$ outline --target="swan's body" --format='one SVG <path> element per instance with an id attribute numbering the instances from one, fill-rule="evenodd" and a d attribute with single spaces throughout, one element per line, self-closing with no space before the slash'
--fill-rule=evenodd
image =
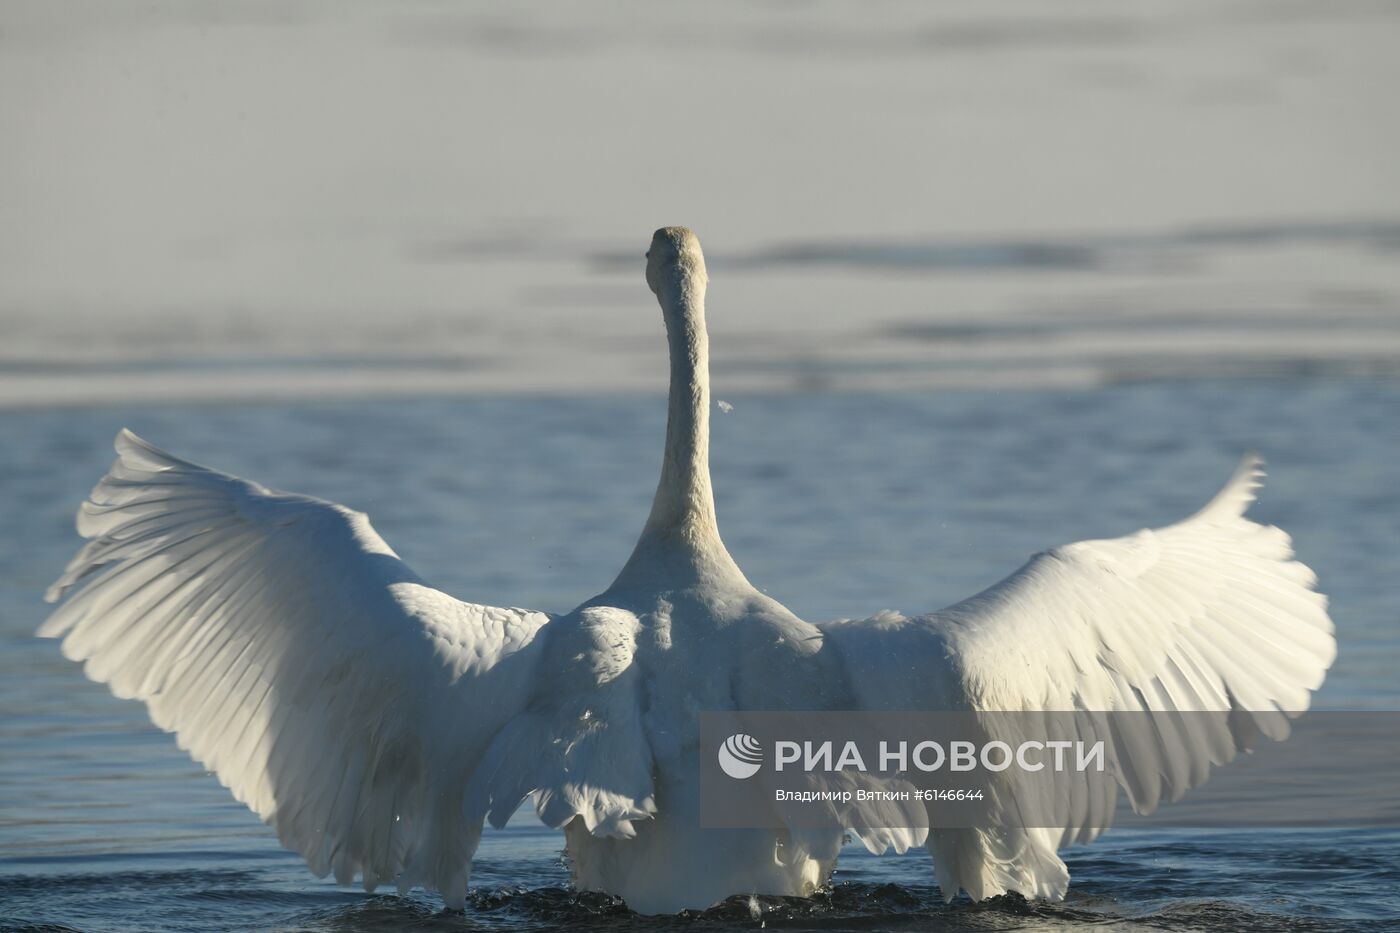
<path id="1" fill-rule="evenodd" d="M 665 314 L 673 368 L 665 458 L 653 509 L 633 555 L 608 590 L 564 616 L 462 603 L 419 581 L 358 513 L 332 503 L 279 493 L 169 456 L 124 431 L 117 439 L 118 461 L 79 513 L 79 532 L 91 539 L 49 596 L 76 591 L 40 630 L 119 696 L 136 698 L 320 875 L 434 889 L 460 907 L 484 819 L 501 825 L 529 794 L 546 824 L 564 828 L 578 886 L 620 894 L 642 913 L 705 907 L 733 893 L 806 894 L 826 881 L 842 841 L 841 831 L 701 830 L 697 810 L 696 713 L 712 709 L 1119 709 L 1244 711 L 1224 737 L 1184 735 L 1123 753 L 1123 785 L 1139 810 L 1176 797 L 1245 745 L 1249 728 L 1277 734 L 1281 713 L 1304 710 L 1335 654 L 1332 626 L 1309 569 L 1292 560 L 1287 535 L 1242 518 L 1260 470 L 1251 458 L 1207 508 L 1183 523 L 1117 540 L 1075 543 L 1040 555 L 1004 582 L 955 607 L 913 619 L 892 612 L 818 628 L 751 587 L 718 536 L 708 468 L 708 350 L 702 313 L 707 276 L 697 239 L 684 228 L 665 228 L 654 238 L 646 276 Z M 1055 850 L 1096 836 L 1104 813 L 1081 810 L 1061 829 L 919 830 L 852 827 L 874 851 L 928 842 L 945 895 L 1063 897 L 1069 877 Z"/>

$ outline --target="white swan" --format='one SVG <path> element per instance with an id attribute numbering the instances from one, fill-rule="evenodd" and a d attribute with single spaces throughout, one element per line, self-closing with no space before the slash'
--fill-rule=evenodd
<path id="1" fill-rule="evenodd" d="M 484 818 L 500 825 L 530 793 L 545 823 L 564 828 L 578 886 L 617 893 L 642 913 L 705 907 L 734 893 L 806 894 L 828 878 L 843 839 L 837 831 L 701 830 L 696 805 L 696 712 L 708 709 L 1003 709 L 1304 710 L 1335 654 L 1332 626 L 1309 569 L 1292 560 L 1288 536 L 1243 518 L 1262 471 L 1252 457 L 1200 513 L 1168 528 L 1048 550 L 992 589 L 950 608 L 914 619 L 891 613 L 816 628 L 752 587 L 719 540 L 708 468 L 708 348 L 703 313 L 707 276 L 699 242 L 686 228 L 665 228 L 654 236 L 645 275 L 664 312 L 672 365 L 665 455 L 653 508 L 633 554 L 608 590 L 565 616 L 461 602 L 426 585 L 404 565 L 359 512 L 319 499 L 285 494 L 168 455 L 124 430 L 117 439 L 118 460 L 79 511 L 78 531 L 90 540 L 47 595 L 70 597 L 39 630 L 118 696 L 145 700 L 152 718 L 270 825 L 320 875 L 434 889 L 461 908 Z M 1082 811 L 1057 830 L 933 830 L 926 838 L 945 895 L 1063 897 L 1069 877 L 1055 850 L 1099 832 Z M 1120 752 L 1125 788 L 1140 809 L 1176 797 L 1244 742 L 1237 733 L 1224 748 L 1162 740 Z M 854 828 L 874 850 L 924 843 L 923 831 Z M 1232 728 L 1269 727 L 1274 711 L 1231 718 Z"/>

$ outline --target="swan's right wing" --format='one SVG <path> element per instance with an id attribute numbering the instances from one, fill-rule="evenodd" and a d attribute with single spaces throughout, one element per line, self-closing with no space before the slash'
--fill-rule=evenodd
<path id="1" fill-rule="evenodd" d="M 1197 514 L 1177 524 L 1116 539 L 1078 542 L 1039 554 L 1014 574 L 972 598 L 927 616 L 908 618 L 895 613 L 823 627 L 826 642 L 840 655 L 857 699 L 865 709 L 958 709 L 978 711 L 1075 711 L 1144 713 L 1152 728 L 1131 730 L 1112 744 L 1110 766 L 1137 812 L 1148 812 L 1205 781 L 1212 766 L 1228 762 L 1264 735 L 1280 739 L 1288 733 L 1288 718 L 1305 710 L 1336 654 L 1333 626 L 1311 570 L 1294 559 L 1287 534 L 1243 517 L 1262 476 L 1262 463 L 1250 456 L 1216 498 Z M 1084 797 L 1068 810 L 1063 828 L 1031 832 L 1032 844 L 1015 843 L 1050 866 L 1057 845 L 1091 840 L 1111 819 L 1115 794 Z M 1008 886 L 1027 894 L 1062 894 L 1060 880 L 1032 867 L 1023 876 L 952 872 L 952 877 L 971 893 L 999 893 Z M 1011 865 L 1017 860 L 1001 852 L 985 862 Z"/>
<path id="2" fill-rule="evenodd" d="M 463 603 L 423 584 L 375 532 L 364 515 L 333 503 L 283 493 L 175 458 L 123 430 L 115 443 L 120 457 L 80 510 L 77 529 L 90 540 L 47 596 L 52 601 L 69 596 L 40 629 L 40 636 L 63 638 L 62 651 L 120 697 L 143 699 L 154 721 L 274 828 L 283 844 L 303 855 L 317 875 L 333 874 L 344 884 L 360 874 L 367 890 L 381 883 L 435 888 L 460 907 L 482 820 L 466 817 L 464 794 L 480 757 L 502 726 L 525 707 L 538 662 L 542 613 Z"/>

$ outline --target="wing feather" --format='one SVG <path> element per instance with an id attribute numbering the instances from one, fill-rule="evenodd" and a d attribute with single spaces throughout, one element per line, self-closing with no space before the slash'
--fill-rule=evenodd
<path id="1" fill-rule="evenodd" d="M 1288 534 L 1243 517 L 1263 478 L 1262 462 L 1252 455 L 1244 460 L 1226 487 L 1195 515 L 1177 524 L 1116 539 L 1078 542 L 1039 554 L 1013 575 L 974 597 L 930 615 L 908 618 L 888 612 L 864 621 L 835 623 L 824 628 L 829 644 L 840 654 L 857 700 L 867 709 L 969 709 L 981 711 L 1145 711 L 1147 728 L 1128 728 L 1110 718 L 1112 766 L 1135 811 L 1148 812 L 1207 780 L 1211 767 L 1227 763 L 1261 737 L 1287 737 L 1289 718 L 1304 712 L 1336 655 L 1334 629 L 1312 570 L 1294 559 Z M 1050 836 L 1011 828 L 1000 831 L 966 830 L 931 834 L 930 846 L 945 863 L 939 882 L 997 894 L 1013 885 L 1029 895 L 1063 894 L 1062 863 L 1038 847 Z M 1073 799 L 1058 843 L 1090 841 L 1108 824 L 1112 804 L 1070 789 Z M 1020 846 L 1027 855 L 1014 865 L 1005 861 L 1005 851 Z"/>
<path id="2" fill-rule="evenodd" d="M 389 880 L 404 889 L 420 884 L 441 891 L 450 903 L 461 905 L 481 822 L 468 819 L 467 789 L 479 760 L 500 729 L 526 705 L 538 660 L 536 633 L 549 618 L 542 613 L 462 603 L 422 584 L 373 530 L 365 516 L 332 502 L 285 494 L 173 457 L 124 430 L 115 441 L 119 458 L 79 511 L 77 529 L 89 540 L 47 594 L 50 602 L 65 599 L 38 632 L 62 640 L 62 651 L 118 696 L 144 700 L 154 721 L 276 830 L 283 843 L 303 855 L 314 872 L 347 881 L 360 874 L 367 889 Z"/>

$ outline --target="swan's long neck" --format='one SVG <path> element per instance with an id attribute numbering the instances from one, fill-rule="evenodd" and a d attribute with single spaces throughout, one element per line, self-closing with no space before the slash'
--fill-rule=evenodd
<path id="1" fill-rule="evenodd" d="M 709 408 L 708 339 L 704 318 L 705 280 L 702 273 L 678 275 L 657 290 L 666 325 L 670 356 L 670 380 L 667 431 L 660 479 L 649 517 L 634 551 L 614 587 L 639 577 L 651 579 L 689 574 L 698 579 L 734 576 L 744 579 L 721 541 L 718 530 L 709 469 Z"/>
<path id="2" fill-rule="evenodd" d="M 644 533 L 674 534 L 697 545 L 719 540 L 709 469 L 709 417 L 708 338 L 704 318 L 704 282 L 695 276 L 684 276 L 664 287 L 659 296 L 665 320 L 670 354 L 670 379 L 667 432 L 660 480 Z"/>

